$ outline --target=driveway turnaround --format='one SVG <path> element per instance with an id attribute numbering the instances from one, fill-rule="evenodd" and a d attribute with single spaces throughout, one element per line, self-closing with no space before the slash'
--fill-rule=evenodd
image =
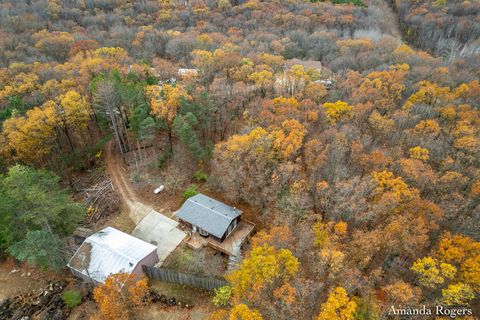
<path id="1" fill-rule="evenodd" d="M 152 209 L 139 223 L 133 231 L 132 235 L 138 238 L 157 246 L 157 252 L 159 260 L 158 264 L 155 266 L 161 266 L 170 253 L 175 250 L 177 246 L 181 243 L 186 236 L 185 232 L 181 231 L 177 227 L 179 223 L 163 215 Z"/>

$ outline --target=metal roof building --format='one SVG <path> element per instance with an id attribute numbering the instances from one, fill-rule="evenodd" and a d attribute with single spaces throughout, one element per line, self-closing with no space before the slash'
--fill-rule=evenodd
<path id="1" fill-rule="evenodd" d="M 202 194 L 198 194 L 186 200 L 186 201 L 177 213 L 177 216 L 180 220 L 200 229 L 200 234 L 203 231 L 223 241 L 235 227 L 242 213 L 242 211 L 227 205 L 219 201 Z"/>
<path id="2" fill-rule="evenodd" d="M 123 232 L 111 227 L 107 227 L 102 230 L 88 237 L 79 248 L 69 261 L 67 265 L 71 270 L 73 274 L 88 281 L 93 281 L 102 284 L 109 275 L 119 273 L 127 273 L 142 274 L 142 266 L 145 265 L 153 266 L 159 260 L 156 252 L 157 247 Z"/>

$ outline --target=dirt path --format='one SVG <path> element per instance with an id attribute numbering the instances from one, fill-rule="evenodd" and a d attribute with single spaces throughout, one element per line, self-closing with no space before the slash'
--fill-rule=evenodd
<path id="1" fill-rule="evenodd" d="M 141 202 L 132 187 L 128 177 L 128 174 L 123 166 L 122 158 L 114 151 L 114 140 L 109 141 L 105 149 L 105 158 L 107 171 L 111 177 L 116 191 L 119 195 L 126 208 L 129 212 L 129 215 L 135 224 L 137 224 L 149 213 L 155 209 Z"/>

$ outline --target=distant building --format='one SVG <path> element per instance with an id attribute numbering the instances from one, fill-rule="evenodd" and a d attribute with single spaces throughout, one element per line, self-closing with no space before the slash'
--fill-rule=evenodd
<path id="1" fill-rule="evenodd" d="M 183 77 L 188 76 L 196 76 L 198 75 L 198 71 L 197 69 L 193 69 L 181 68 L 179 69 L 178 70 L 178 75 L 183 78 Z"/>
<path id="2" fill-rule="evenodd" d="M 209 236 L 213 237 L 217 241 L 222 242 L 228 237 L 237 226 L 241 219 L 242 211 L 202 194 L 198 194 L 188 199 L 187 199 L 177 213 L 178 219 L 184 224 L 188 225 L 195 234 L 197 232 L 206 237 Z"/>
<path id="3" fill-rule="evenodd" d="M 323 80 L 318 80 L 314 81 L 314 83 L 321 84 L 327 89 L 331 89 L 335 83 L 336 82 L 332 79 L 321 79 Z"/>
<path id="4" fill-rule="evenodd" d="M 102 230 L 88 237 L 79 248 L 69 261 L 67 265 L 71 270 L 73 274 L 87 281 L 92 281 L 98 283 L 104 283 L 106 278 L 111 274 L 124 273 L 139 275 L 143 274 L 142 265 L 154 266 L 158 261 L 157 250 L 156 246 L 141 240 L 111 227 L 107 227 Z"/>
<path id="5" fill-rule="evenodd" d="M 159 80 L 157 84 L 161 87 L 165 84 L 174 85 L 177 83 L 177 79 L 175 78 L 171 78 L 166 80 L 162 81 L 164 80 Z"/>

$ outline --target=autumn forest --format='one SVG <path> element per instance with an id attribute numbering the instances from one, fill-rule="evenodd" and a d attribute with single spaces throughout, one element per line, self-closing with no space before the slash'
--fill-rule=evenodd
<path id="1" fill-rule="evenodd" d="M 464 319 L 476 319 L 480 311 L 480 6 L 479 0 L 340 0 L 324 1 L 276 0 L 17 0 L 0 2 L 0 259 L 61 274 L 70 255 L 66 240 L 78 226 L 100 227 L 86 222 L 92 208 L 84 205 L 77 185 L 88 176 L 105 174 L 108 147 L 114 150 L 138 192 L 152 193 L 159 183 L 166 187 L 160 199 L 175 202 L 176 210 L 189 192 L 213 194 L 231 206 L 239 206 L 255 225 L 255 231 L 243 248 L 242 260 L 220 276 L 229 284 L 215 291 L 205 317 L 211 320 L 311 319 L 332 320 L 404 319 L 391 313 L 391 306 L 415 308 L 423 305 L 469 310 Z M 94 290 L 94 319 L 137 319 L 138 308 L 148 308 L 142 296 L 149 286 L 145 280 L 131 284 L 130 295 L 118 297 L 116 310 L 107 284 Z M 209 258 L 198 264 L 201 275 L 219 275 L 208 268 Z M 123 209 L 120 202 L 109 214 L 111 219 Z M 435 319 L 449 319 L 449 315 L 439 314 Z"/>

